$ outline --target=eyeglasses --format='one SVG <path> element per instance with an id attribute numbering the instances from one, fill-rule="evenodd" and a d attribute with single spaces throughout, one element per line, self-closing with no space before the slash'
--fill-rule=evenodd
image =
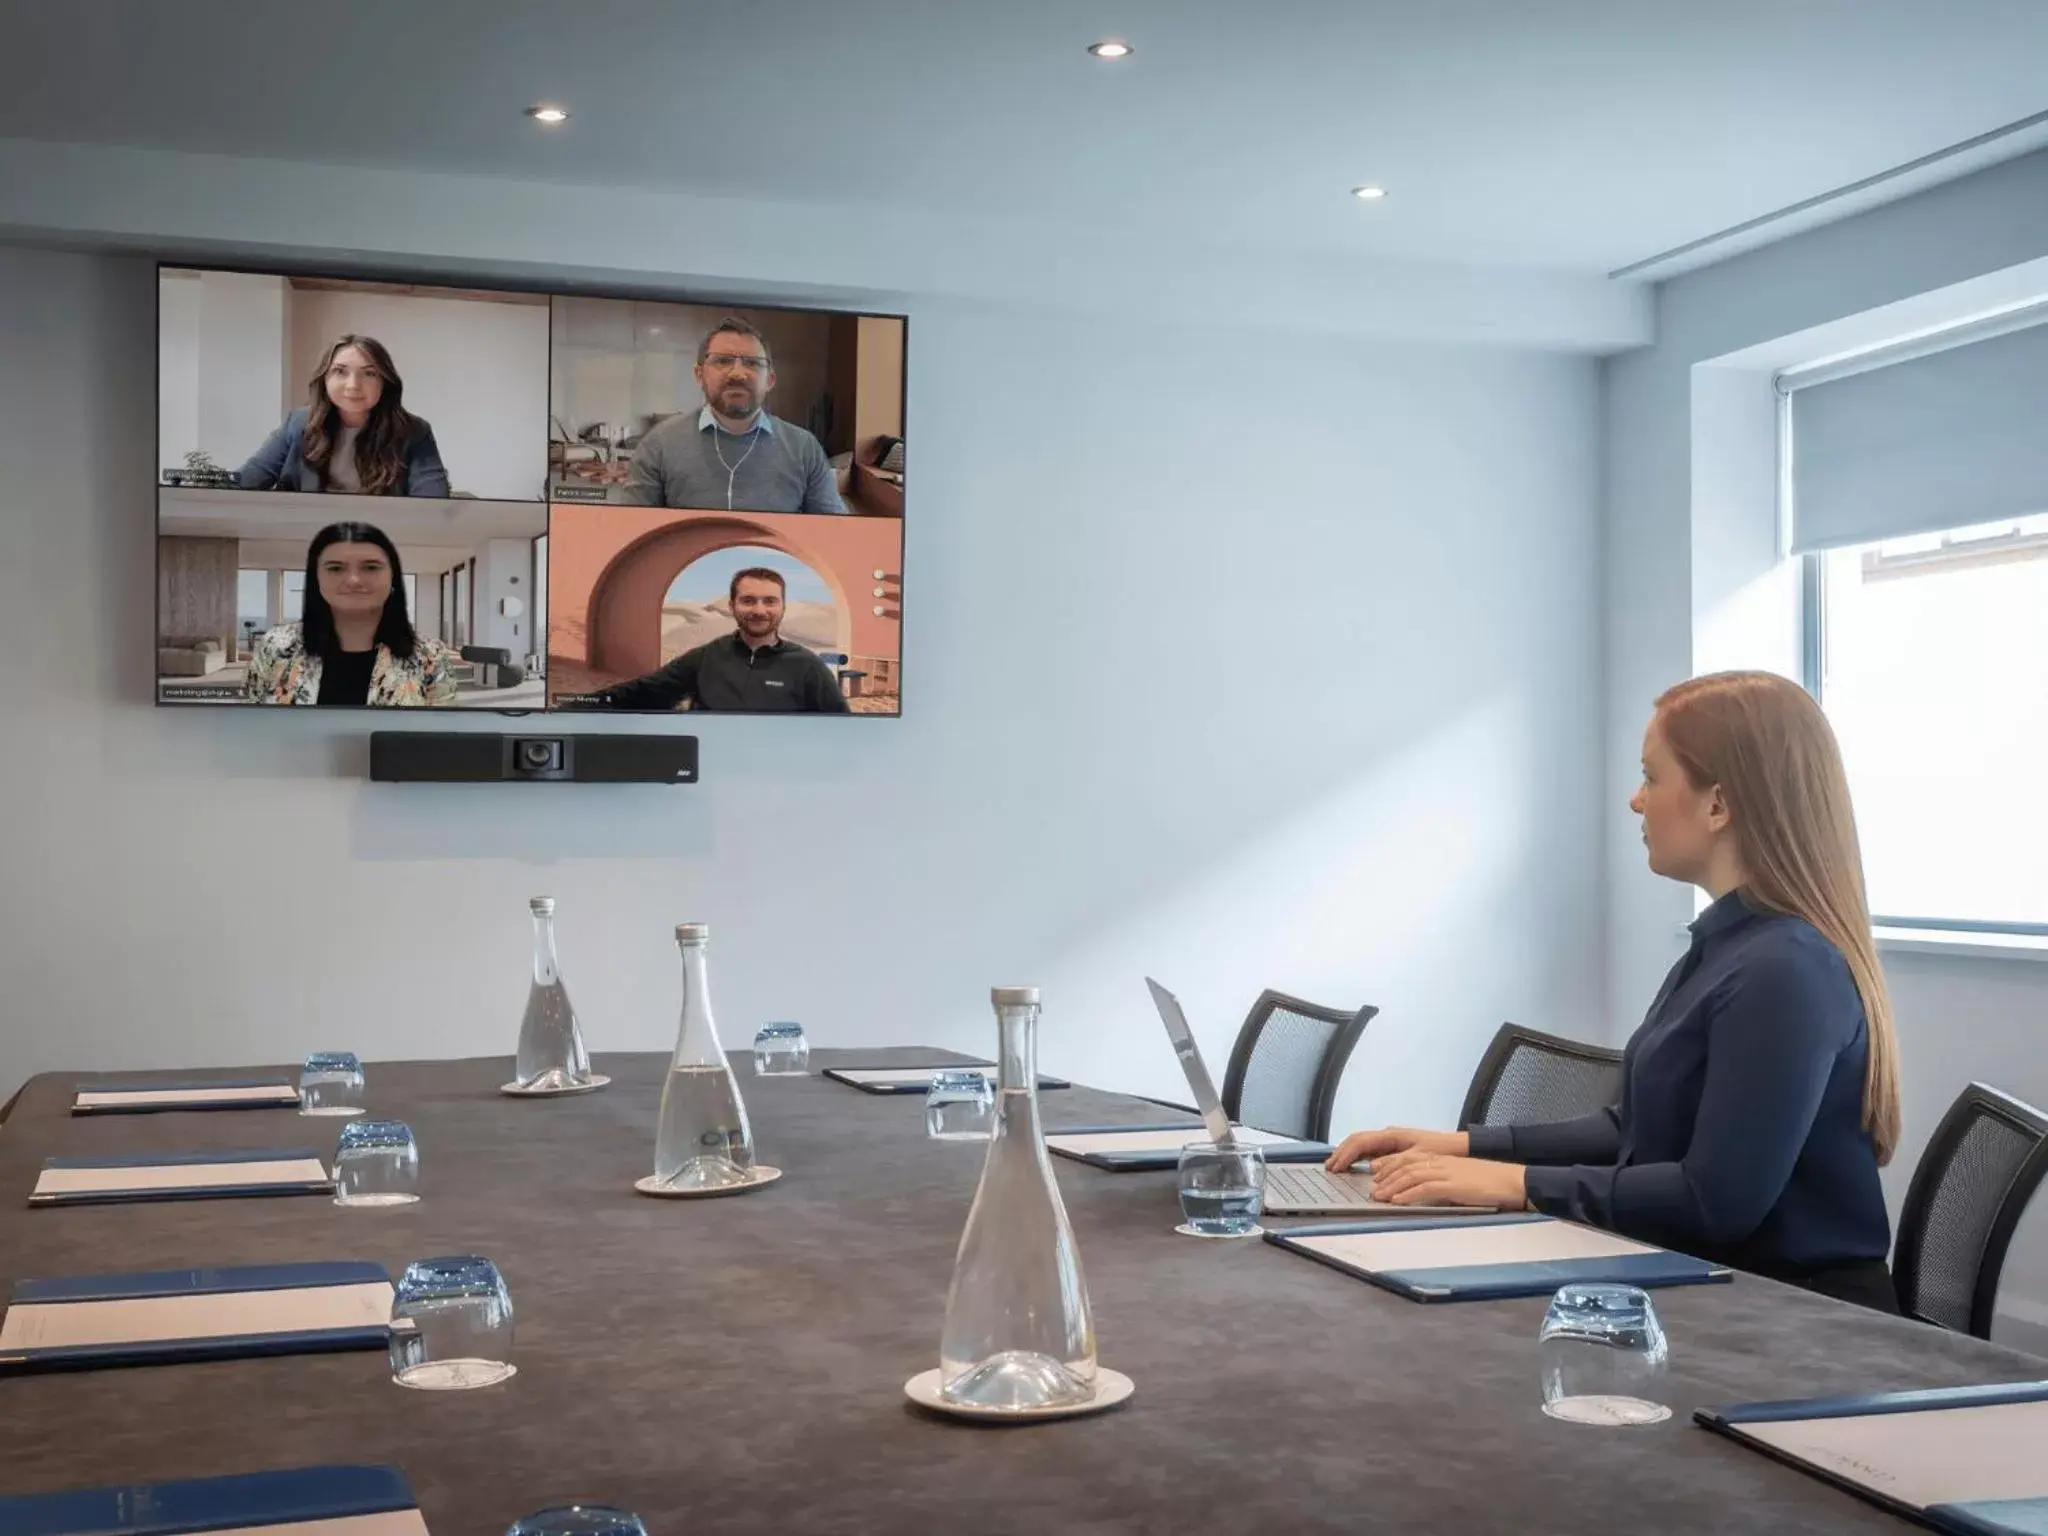
<path id="1" fill-rule="evenodd" d="M 770 365 L 770 360 L 763 355 L 708 354 L 703 361 L 702 366 L 718 371 L 735 371 L 764 372 Z"/>

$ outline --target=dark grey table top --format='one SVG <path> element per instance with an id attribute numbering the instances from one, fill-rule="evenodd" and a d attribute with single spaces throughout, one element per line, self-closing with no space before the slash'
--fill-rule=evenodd
<path id="1" fill-rule="evenodd" d="M 419 1256 L 477 1252 L 500 1264 L 517 1307 L 516 1379 L 489 1391 L 431 1395 L 393 1387 L 379 1353 L 179 1365 L 0 1380 L 0 1491 L 22 1492 L 340 1461 L 395 1463 L 409 1475 L 435 1536 L 500 1532 L 520 1513 L 581 1496 L 636 1508 L 654 1536 L 724 1533 L 1279 1531 L 1624 1533 L 1900 1531 L 1904 1522 L 1689 1424 L 1692 1408 L 1751 1400 L 2031 1378 L 2048 1373 L 2034 1358 L 1755 1279 L 1657 1293 L 1672 1345 L 1672 1422 L 1646 1429 L 1596 1431 L 1541 1415 L 1535 1340 L 1542 1300 L 1419 1306 L 1262 1243 L 1179 1238 L 1172 1173 L 1112 1174 L 1056 1159 L 1093 1301 L 1103 1363 L 1135 1378 L 1132 1402 L 1098 1418 L 1014 1429 L 937 1422 L 906 1406 L 901 1384 L 936 1361 L 953 1253 L 980 1167 L 979 1146 L 926 1140 L 919 1098 L 872 1096 L 817 1078 L 744 1081 L 762 1160 L 787 1169 L 782 1181 L 748 1197 L 698 1202 L 649 1201 L 630 1188 L 649 1169 L 664 1056 L 602 1057 L 613 1086 L 590 1096 L 523 1102 L 498 1095 L 506 1059 L 369 1065 L 370 1110 L 412 1123 L 422 1151 L 422 1201 L 411 1207 L 345 1211 L 318 1197 L 33 1210 L 23 1202 L 45 1155 L 331 1144 L 339 1123 L 274 1111 L 72 1119 L 73 1075 L 33 1079 L 0 1135 L 0 1279 L 274 1261 L 373 1258 L 395 1273 Z M 1176 1118 L 1142 1102 L 1077 1087 L 1041 1096 L 1047 1125 Z M 944 1052 L 818 1052 L 815 1066 L 938 1059 Z"/>

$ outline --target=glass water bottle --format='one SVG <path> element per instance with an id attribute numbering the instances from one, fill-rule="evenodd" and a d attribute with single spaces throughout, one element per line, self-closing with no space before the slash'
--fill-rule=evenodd
<path id="1" fill-rule="evenodd" d="M 1085 1403 L 1094 1397 L 1097 1368 L 1096 1343 L 1081 1262 L 1044 1144 L 1038 1110 L 1035 1042 L 1040 1003 L 1037 988 L 1007 987 L 992 991 L 999 1032 L 997 1100 L 986 1160 L 958 1250 L 941 1343 L 940 1396 L 949 1403 L 1020 1411 Z"/>
<path id="2" fill-rule="evenodd" d="M 706 956 L 708 925 L 694 923 L 677 926 L 676 936 L 682 960 L 683 996 L 678 1039 L 662 1096 L 654 1169 L 656 1182 L 675 1189 L 716 1189 L 751 1182 L 754 1156 L 750 1127 L 734 1075 L 720 1046 L 709 999 Z"/>
<path id="3" fill-rule="evenodd" d="M 534 928 L 531 986 L 518 1042 L 515 1077 L 518 1088 L 534 1091 L 557 1091 L 589 1085 L 592 1080 L 590 1062 L 578 1020 L 558 970 L 553 927 L 554 900 L 549 897 L 534 897 L 529 902 Z"/>

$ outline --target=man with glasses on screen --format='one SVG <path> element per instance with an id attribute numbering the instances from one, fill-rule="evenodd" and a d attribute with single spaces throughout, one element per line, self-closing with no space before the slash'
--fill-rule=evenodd
<path id="1" fill-rule="evenodd" d="M 729 605 L 736 627 L 734 633 L 697 646 L 656 671 L 618 684 L 562 707 L 638 711 L 673 710 L 688 702 L 695 711 L 851 713 L 835 674 L 812 650 L 780 637 L 786 590 L 783 576 L 771 569 L 756 567 L 736 572 L 729 585 Z"/>
<path id="2" fill-rule="evenodd" d="M 728 316 L 700 341 L 694 375 L 705 398 L 701 410 L 676 414 L 652 428 L 636 448 L 618 501 L 627 504 L 702 510 L 745 510 L 845 514 L 832 469 L 819 441 L 807 431 L 766 411 L 766 401 L 777 380 L 768 346 L 758 329 L 743 319 Z"/>

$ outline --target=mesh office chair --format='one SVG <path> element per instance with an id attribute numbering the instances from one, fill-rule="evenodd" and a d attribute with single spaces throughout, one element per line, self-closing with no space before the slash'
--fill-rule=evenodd
<path id="1" fill-rule="evenodd" d="M 1349 1057 L 1377 1008 L 1369 1005 L 1352 1012 L 1322 1007 L 1269 989 L 1259 995 L 1238 1035 L 1227 1068 L 1222 1093 L 1224 1108 L 1235 1122 L 1314 1142 L 1328 1138 L 1335 1093 Z"/>
<path id="2" fill-rule="evenodd" d="M 1487 1049 L 1469 1087 L 1459 1118 L 1459 1127 L 1537 1124 L 1573 1119 L 1616 1104 L 1620 1098 L 1622 1052 L 1554 1036 L 1509 1023 L 1502 1026 Z"/>
<path id="3" fill-rule="evenodd" d="M 1977 1082 L 1961 1092 L 1935 1131 L 1916 1168 L 1902 1209 L 1893 1269 L 1902 1310 L 1909 1316 L 1988 1340 L 2002 1269 L 2015 1229 L 2048 1168 L 2048 1117 L 2033 1107 Z"/>

